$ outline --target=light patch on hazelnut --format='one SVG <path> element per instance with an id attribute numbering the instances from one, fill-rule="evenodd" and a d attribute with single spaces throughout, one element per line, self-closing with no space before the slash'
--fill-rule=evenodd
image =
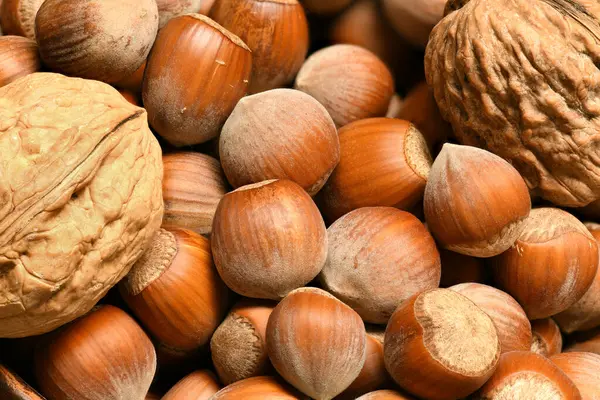
<path id="1" fill-rule="evenodd" d="M 510 377 L 498 387 L 493 390 L 483 398 L 490 400 L 513 400 L 517 399 L 538 400 L 563 400 L 564 398 L 555 382 L 542 375 L 532 372 L 523 372 Z"/>
<path id="2" fill-rule="evenodd" d="M 433 161 L 426 140 L 419 130 L 411 123 L 405 138 L 404 151 L 407 163 L 415 173 L 423 179 L 427 180 Z"/>
<path id="3" fill-rule="evenodd" d="M 449 290 L 432 290 L 419 296 L 415 303 L 415 313 L 418 321 L 423 328 L 423 341 L 431 356 L 447 368 L 457 373 L 468 376 L 483 376 L 496 365 L 500 355 L 500 346 L 495 326 L 490 317 L 464 296 Z"/>
<path id="4" fill-rule="evenodd" d="M 130 295 L 135 296 L 139 294 L 164 273 L 171 265 L 178 251 L 177 242 L 176 238 L 172 233 L 164 229 L 160 229 L 154 237 L 149 247 L 134 265 L 129 273 L 123 281 L 123 285 Z"/>

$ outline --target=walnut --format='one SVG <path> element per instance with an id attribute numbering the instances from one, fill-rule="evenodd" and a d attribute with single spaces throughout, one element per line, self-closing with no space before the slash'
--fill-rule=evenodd
<path id="1" fill-rule="evenodd" d="M 600 198 L 600 38 L 598 2 L 594 0 L 537 0 L 451 0 L 446 10 L 448 14 L 433 30 L 426 53 L 426 76 L 444 118 L 450 122 L 459 141 L 465 144 L 482 147 L 501 156 L 513 164 L 523 176 L 534 194 L 562 206 L 583 206 Z"/>
<path id="2" fill-rule="evenodd" d="M 128 272 L 160 225 L 163 211 L 161 183 L 162 177 L 161 149 L 148 127 L 145 110 L 131 105 L 114 89 L 101 82 L 65 77 L 59 74 L 36 73 L 20 79 L 0 89 L 0 337 L 12 338 L 34 335 L 50 331 L 89 311 L 100 298 Z"/>

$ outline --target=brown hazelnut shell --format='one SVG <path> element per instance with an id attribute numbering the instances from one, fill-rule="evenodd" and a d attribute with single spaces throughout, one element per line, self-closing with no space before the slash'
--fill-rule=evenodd
<path id="1" fill-rule="evenodd" d="M 427 43 L 432 29 L 443 17 L 446 0 L 383 0 L 383 8 L 386 15 L 391 24 L 398 32 L 404 38 L 416 47 L 425 48 Z"/>
<path id="2" fill-rule="evenodd" d="M 163 155 L 164 174 L 162 187 L 165 210 L 163 220 L 163 227 L 171 227 L 188 229 L 203 235 L 209 235 L 212 229 L 212 223 L 218 203 L 229 189 L 219 161 L 210 156 L 194 152 L 180 152 Z"/>
<path id="3" fill-rule="evenodd" d="M 361 119 L 385 116 L 390 101 L 394 93 L 394 80 L 387 66 L 373 53 L 361 47 L 353 45 L 340 44 L 327 47 L 312 54 L 306 61 L 300 70 L 296 79 L 295 88 L 300 90 L 314 97 L 327 109 L 336 125 L 340 127 Z"/>
<path id="4" fill-rule="evenodd" d="M 386 329 L 384 344 L 385 363 L 388 371 L 394 380 L 405 390 L 419 397 L 434 400 L 448 400 L 466 397 L 481 387 L 494 372 L 501 352 L 500 342 L 492 319 L 469 299 L 460 294 L 448 289 L 434 289 L 416 295 L 399 305 L 389 322 Z"/>
<path id="5" fill-rule="evenodd" d="M 246 94 L 252 68 L 252 60 L 251 51 L 242 40 L 207 17 L 196 13 L 173 18 L 159 33 L 148 59 L 142 88 L 143 102 L 148 112 L 150 124 L 162 137 L 175 146 L 182 146 L 203 143 L 217 136 L 224 123 L 238 101 Z"/>
<path id="6" fill-rule="evenodd" d="M 188 400 L 193 398 L 195 400 L 208 400 L 221 389 L 214 374 L 207 370 L 200 370 L 192 373 L 183 378 L 164 395 L 161 400 Z"/>
<path id="7" fill-rule="evenodd" d="M 298 90 L 286 89 L 275 89 L 242 98 L 227 120 L 221 132 L 219 140 L 219 153 L 224 172 L 232 186 L 238 187 L 271 179 L 288 179 L 297 183 L 311 195 L 316 194 L 323 186 L 340 160 L 340 148 L 337 130 L 326 109 L 312 97 Z"/>
<path id="8" fill-rule="evenodd" d="M 582 352 L 569 352 L 552 356 L 550 360 L 556 365 L 572 380 L 579 390 L 583 400 L 597 400 L 600 396 L 600 376 L 597 371 L 600 371 L 600 355 Z"/>
<path id="9" fill-rule="evenodd" d="M 145 59 L 141 66 L 132 74 L 116 83 L 115 84 L 116 87 L 129 90 L 139 95 L 140 95 L 142 91 L 142 87 L 143 79 L 147 62 Z"/>
<path id="10" fill-rule="evenodd" d="M 133 74 L 146 59 L 156 36 L 158 25 L 158 12 L 155 0 L 45 0 L 37 13 L 35 20 L 35 34 L 42 61 L 51 69 L 62 74 L 103 81 L 107 83 L 116 83 Z"/>
<path id="11" fill-rule="evenodd" d="M 289 385 L 276 378 L 268 376 L 260 376 L 239 381 L 227 386 L 214 395 L 210 400 L 263 400 L 267 399 L 286 400 L 308 400 L 308 398 Z"/>
<path id="12" fill-rule="evenodd" d="M 316 277 L 325 263 L 327 250 L 326 228 L 318 209 L 308 194 L 298 184 L 285 180 L 273 180 L 245 186 L 225 195 L 219 204 L 215 215 L 211 240 L 213 257 L 219 273 L 226 284 L 234 291 L 246 297 L 278 300 L 284 297 L 291 291 L 306 284 Z"/>
<path id="13" fill-rule="evenodd" d="M 0 87 L 4 86 L 21 77 L 39 71 L 41 67 L 41 63 L 36 42 L 28 38 L 17 36 L 0 36 Z"/>
<path id="14" fill-rule="evenodd" d="M 547 358 L 531 352 L 516 351 L 503 354 L 500 358 L 497 369 L 489 380 L 473 398 L 479 400 L 527 399 L 538 400 L 553 398 L 564 400 L 582 400 L 581 394 L 571 379 Z"/>
<path id="15" fill-rule="evenodd" d="M 359 375 L 365 362 L 367 345 L 364 323 L 355 311 L 325 291 L 315 288 L 301 288 L 292 292 L 281 301 L 272 312 L 267 325 L 267 348 L 270 359 L 277 372 L 299 390 L 317 400 L 330 400 L 348 387 Z"/>
<path id="16" fill-rule="evenodd" d="M 410 123 L 402 120 L 382 118 L 373 118 L 355 122 L 339 129 L 340 151 L 340 162 L 319 194 L 318 198 L 324 215 L 332 222 L 350 211 L 363 207 L 386 206 L 409 210 L 422 199 L 431 164 L 431 157 L 424 138 L 418 130 Z"/>
<path id="17" fill-rule="evenodd" d="M 444 249 L 439 249 L 442 267 L 441 274 L 440 287 L 446 288 L 457 284 L 473 282 L 476 283 L 487 283 L 489 276 L 489 269 L 485 264 L 483 259 L 465 255 Z"/>
<path id="18" fill-rule="evenodd" d="M 380 390 L 372 392 L 363 395 L 355 400 L 413 400 L 413 398 L 402 394 L 393 390 Z"/>
<path id="19" fill-rule="evenodd" d="M 46 398 L 57 399 L 98 400 L 103 399 L 128 400 L 143 400 L 153 379 L 156 368 L 156 353 L 151 341 L 133 319 L 123 311 L 110 305 L 104 305 L 92 311 L 56 333 L 52 340 L 36 353 L 35 371 L 40 391 Z"/>
<path id="20" fill-rule="evenodd" d="M 479 257 L 491 257 L 502 253 L 515 243 L 523 228 L 523 222 L 530 212 L 531 202 L 527 186 L 517 171 L 508 163 L 496 155 L 474 147 L 455 145 L 446 143 L 436 158 L 430 171 L 424 197 L 424 209 L 428 227 L 440 245 L 449 250 L 468 255 Z"/>
<path id="21" fill-rule="evenodd" d="M 545 318 L 547 319 L 536 320 L 531 322 L 532 332 L 532 336 L 531 351 L 546 357 L 561 353 L 563 345 L 563 339 L 559 328 L 555 321 L 551 318 Z"/>
<path id="22" fill-rule="evenodd" d="M 521 306 L 509 295 L 493 287 L 476 283 L 465 283 L 450 287 L 449 289 L 457 292 L 468 298 L 472 301 L 481 309 L 489 315 L 496 327 L 501 346 L 502 353 L 513 351 L 529 351 L 531 346 L 532 338 L 532 331 L 531 324 Z"/>
<path id="23" fill-rule="evenodd" d="M 162 229 L 156 234 L 148 249 L 120 284 L 121 294 L 128 305 L 149 331 L 161 344 L 175 352 L 186 353 L 194 351 L 208 343 L 213 333 L 227 313 L 229 291 L 219 277 L 212 260 L 209 240 L 191 231 L 173 228 L 168 230 Z"/>
<path id="24" fill-rule="evenodd" d="M 243 299 L 235 305 L 226 318 L 217 329 L 213 335 L 210 343 L 211 355 L 214 366 L 221 381 L 226 385 L 251 377 L 264 375 L 269 372 L 270 365 L 266 345 L 266 329 L 269 317 L 276 303 L 270 301 L 250 299 Z"/>
<path id="25" fill-rule="evenodd" d="M 586 333 L 583 338 L 576 338 L 576 341 L 567 347 L 563 352 L 588 352 L 600 355 L 600 330 L 593 330 Z"/>
<path id="26" fill-rule="evenodd" d="M 14 35 L 26 37 L 35 41 L 35 21 L 36 15 L 44 0 L 2 0 L 0 8 L 0 21 L 3 35 Z"/>
<path id="27" fill-rule="evenodd" d="M 296 0 L 216 0 L 210 12 L 210 17 L 227 29 L 241 38 L 248 46 L 252 50 L 253 72 L 250 80 L 249 93 L 257 93 L 286 85 L 292 82 L 305 60 L 309 44 L 309 38 L 308 25 L 302 5 Z"/>
<path id="28" fill-rule="evenodd" d="M 350 306 L 368 323 L 385 324 L 400 303 L 416 294 L 439 286 L 441 272 L 439 255 L 433 238 L 423 224 L 410 213 L 389 207 L 365 207 L 353 211 L 343 216 L 330 226 L 327 231 L 329 244 L 327 260 L 319 276 L 320 281 L 325 289 Z"/>
<path id="29" fill-rule="evenodd" d="M 45 400 L 40 394 L 16 374 L 4 365 L 0 364 L 0 398 L 10 400 Z"/>
<path id="30" fill-rule="evenodd" d="M 580 300 L 593 283 L 598 267 L 598 244 L 585 226 L 574 217 L 566 212 L 555 208 L 540 208 L 532 210 L 530 216 L 524 222 L 522 232 L 513 246 L 502 254 L 491 260 L 493 277 L 498 287 L 510 294 L 522 305 L 530 319 L 540 319 L 549 317 L 564 311 Z"/>

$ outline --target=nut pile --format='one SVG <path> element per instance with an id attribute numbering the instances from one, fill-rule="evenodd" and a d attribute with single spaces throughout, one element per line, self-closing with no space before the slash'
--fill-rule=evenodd
<path id="1" fill-rule="evenodd" d="M 599 400 L 600 391 L 600 2 L 594 0 L 320 0 L 0 0 L 0 76 L 0 400 L 292 400 Z"/>

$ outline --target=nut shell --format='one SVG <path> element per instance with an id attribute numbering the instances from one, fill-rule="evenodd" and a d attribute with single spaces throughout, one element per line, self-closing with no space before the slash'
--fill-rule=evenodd
<path id="1" fill-rule="evenodd" d="M 213 373 L 207 370 L 200 370 L 192 373 L 183 378 L 166 393 L 160 400 L 186 400 L 190 399 L 199 400 L 208 400 L 220 390 L 220 386 L 217 382 L 216 378 Z"/>
<path id="2" fill-rule="evenodd" d="M 248 93 L 256 93 L 280 87 L 292 82 L 305 60 L 309 44 L 309 38 L 308 25 L 302 5 L 296 0 L 217 0 L 213 6 L 210 13 L 211 18 L 224 27 L 240 37 L 252 51 L 253 71 Z"/>
<path id="3" fill-rule="evenodd" d="M 3 0 L 0 7 L 0 19 L 3 35 L 14 35 L 26 37 L 31 40 L 35 40 L 35 23 L 36 15 L 44 0 Z"/>
<path id="4" fill-rule="evenodd" d="M 364 325 L 358 314 L 349 307 L 325 291 L 315 288 L 301 288 L 292 292 L 277 305 L 270 316 L 267 328 L 267 348 L 270 359 L 277 372 L 298 389 L 315 399 L 324 400 L 331 399 L 343 391 L 358 377 L 366 359 L 366 334 Z"/>
<path id="5" fill-rule="evenodd" d="M 45 400 L 41 395 L 18 376 L 4 365 L 0 364 L 0 395 L 2 399 L 17 400 Z"/>
<path id="6" fill-rule="evenodd" d="M 534 8 L 529 0 L 471 0 L 459 9 L 447 15 L 432 31 L 425 58 L 425 70 L 428 82 L 434 89 L 436 99 L 444 118 L 452 124 L 456 136 L 462 143 L 484 148 L 508 160 L 524 177 L 528 185 L 537 194 L 559 206 L 584 206 L 600 197 L 600 161 L 596 156 L 600 136 L 598 132 L 600 110 L 594 101 L 600 88 L 600 72 L 594 60 L 599 55 L 597 43 L 600 33 L 597 18 L 585 10 L 578 1 L 546 0 Z"/>
<path id="7" fill-rule="evenodd" d="M 533 339 L 532 337 L 531 351 L 546 357 L 549 357 L 561 353 L 563 344 L 562 336 L 559 327 L 552 318 L 548 318 L 544 319 L 538 320 L 531 322 L 532 331 Z"/>
<path id="8" fill-rule="evenodd" d="M 203 143 L 217 136 L 221 128 L 239 100 L 246 94 L 251 73 L 252 65 L 251 51 L 242 40 L 207 17 L 196 13 L 173 18 L 159 33 L 148 59 L 142 91 L 144 105 L 148 111 L 150 124 L 162 137 L 175 146 L 183 146 Z"/>
<path id="9" fill-rule="evenodd" d="M 449 250 L 477 257 L 490 257 L 502 253 L 513 245 L 524 228 L 524 221 L 529 214 L 531 203 L 528 190 L 522 178 L 510 164 L 491 153 L 472 147 L 455 145 L 446 143 L 435 160 L 429 175 L 424 197 L 424 209 L 428 227 L 440 245 Z M 499 197 L 498 193 L 505 194 Z"/>
<path id="10" fill-rule="evenodd" d="M 299 72 L 295 84 L 296 88 L 314 97 L 327 109 L 336 125 L 340 127 L 361 119 L 385 116 L 390 101 L 394 93 L 394 81 L 390 71 L 382 61 L 374 54 L 362 47 L 342 44 L 331 46 L 313 53 L 306 61 Z"/>
<path id="11" fill-rule="evenodd" d="M 493 287 L 476 283 L 465 283 L 448 288 L 461 294 L 469 299 L 490 316 L 496 327 L 501 346 L 502 353 L 513 351 L 529 351 L 531 347 L 532 337 L 532 328 L 525 312 L 519 304 L 509 295 Z"/>
<path id="12" fill-rule="evenodd" d="M 0 138 L 0 163 L 2 170 L 0 181 L 0 295 L 0 337 L 22 337 L 48 332 L 88 312 L 129 270 L 142 253 L 160 225 L 163 212 L 161 182 L 163 173 L 160 147 L 148 127 L 145 111 L 128 103 L 116 90 L 101 82 L 71 78 L 49 73 L 33 73 L 0 89 L 0 118 L 4 123 Z M 29 128 L 23 131 L 24 120 Z"/>
<path id="13" fill-rule="evenodd" d="M 600 355 L 588 353 L 569 352 L 552 356 L 550 360 L 556 365 L 572 380 L 579 390 L 583 399 L 588 400 L 600 400 L 600 376 L 597 374 L 600 369 Z"/>
<path id="14" fill-rule="evenodd" d="M 532 210 L 530 216 L 525 221 L 521 235 L 510 249 L 492 260 L 494 279 L 498 286 L 510 294 L 522 305 L 530 319 L 541 319 L 555 315 L 567 309 L 581 299 L 591 285 L 596 275 L 598 266 L 598 246 L 596 241 L 584 225 L 571 215 L 561 210 L 553 208 L 541 208 Z"/>
<path id="15" fill-rule="evenodd" d="M 434 289 L 416 295 L 401 304 L 391 318 L 386 329 L 384 347 L 386 367 L 392 377 L 402 388 L 419 397 L 434 400 L 448 400 L 465 397 L 480 388 L 494 372 L 501 352 L 500 342 L 492 319 L 471 301 L 462 295 L 447 289 Z"/>
<path id="16" fill-rule="evenodd" d="M 150 340 L 134 320 L 121 310 L 115 307 L 107 305 L 98 308 L 57 333 L 47 346 L 36 353 L 35 373 L 41 391 L 47 398 L 63 399 L 100 400 L 104 399 L 127 400 L 144 400 L 153 379 L 156 368 L 156 353 Z"/>
<path id="17" fill-rule="evenodd" d="M 19 78 L 30 74 L 39 71 L 41 67 L 41 63 L 36 42 L 30 39 L 18 36 L 0 36 L 0 86 L 4 86 Z"/>
<path id="18" fill-rule="evenodd" d="M 337 130 L 326 109 L 312 97 L 300 91 L 288 89 L 276 89 L 246 97 L 240 100 L 222 129 L 219 141 L 220 158 L 225 174 L 234 188 L 271 179 L 288 179 L 297 183 L 311 195 L 316 194 L 323 186 L 340 160 L 340 148 Z"/>
<path id="19" fill-rule="evenodd" d="M 426 46 L 432 29 L 443 17 L 446 0 L 383 0 L 383 8 L 387 18 L 395 29 L 408 41 L 415 46 L 423 48 Z"/>
<path id="20" fill-rule="evenodd" d="M 351 4 L 353 0 L 329 0 L 325 1 L 321 0 L 302 0 L 303 5 L 310 12 L 319 15 L 332 15 L 338 13 Z"/>
<path id="21" fill-rule="evenodd" d="M 163 196 L 165 207 L 163 226 L 188 229 L 192 230 L 199 234 L 207 235 L 211 233 L 214 215 L 219 202 L 229 189 L 219 161 L 209 156 L 193 152 L 182 152 L 163 155 L 164 172 L 163 183 Z"/>
<path id="22" fill-rule="evenodd" d="M 494 375 L 490 379 L 474 397 L 475 400 L 493 400 L 516 399 L 541 400 L 555 399 L 566 400 L 581 400 L 582 398 L 575 384 L 559 368 L 546 358 L 534 353 L 517 351 L 503 354 Z"/>
<path id="23" fill-rule="evenodd" d="M 439 254 L 434 240 L 421 222 L 410 213 L 388 207 L 359 208 L 340 218 L 327 229 L 329 246 L 327 260 L 319 277 L 323 287 L 352 308 L 367 322 L 385 324 L 400 303 L 418 293 L 438 287 L 441 273 Z"/>
<path id="24" fill-rule="evenodd" d="M 361 207 L 388 206 L 406 210 L 410 209 L 422 199 L 431 164 L 431 157 L 424 138 L 412 124 L 402 120 L 382 118 L 374 118 L 355 122 L 340 129 L 339 134 L 341 156 L 339 163 L 318 197 L 323 213 L 330 221 L 334 221 L 346 213 Z"/>
<path id="25" fill-rule="evenodd" d="M 489 274 L 488 272 L 489 268 L 485 265 L 484 260 L 479 258 L 469 256 L 449 251 L 444 249 L 440 249 L 440 254 L 442 269 L 440 287 L 446 288 L 457 284 L 473 282 L 476 283 L 486 283 Z"/>
<path id="26" fill-rule="evenodd" d="M 219 204 L 215 215 L 211 240 L 213 257 L 219 273 L 226 284 L 234 291 L 246 297 L 280 300 L 291 291 L 306 284 L 316 277 L 321 270 L 326 260 L 327 246 L 326 228 L 318 209 L 308 194 L 299 186 L 291 181 L 276 180 L 245 186 L 225 195 Z"/>
<path id="27" fill-rule="evenodd" d="M 159 16 L 159 29 L 164 27 L 168 21 L 178 16 L 191 13 L 208 14 L 201 11 L 201 7 L 207 8 L 206 7 L 205 3 L 211 3 L 211 1 L 203 0 L 156 0 Z"/>
<path id="28" fill-rule="evenodd" d="M 37 13 L 35 21 L 35 33 L 42 60 L 52 70 L 68 75 L 103 81 L 109 83 L 115 83 L 133 74 L 146 59 L 156 36 L 158 25 L 158 12 L 155 0 L 45 0 Z"/>
<path id="29" fill-rule="evenodd" d="M 600 331 L 592 331 L 592 336 L 585 340 L 579 341 L 571 345 L 565 349 L 565 352 L 588 352 L 600 355 Z"/>
<path id="30" fill-rule="evenodd" d="M 391 390 L 381 390 L 368 393 L 356 399 L 357 400 L 412 400 L 412 398 L 395 391 Z"/>
<path id="31" fill-rule="evenodd" d="M 266 399 L 287 400 L 308 400 L 308 398 L 287 384 L 276 378 L 267 376 L 255 377 L 239 381 L 224 388 L 214 395 L 210 400 L 237 400 L 241 399 L 248 400 L 262 400 Z"/>

